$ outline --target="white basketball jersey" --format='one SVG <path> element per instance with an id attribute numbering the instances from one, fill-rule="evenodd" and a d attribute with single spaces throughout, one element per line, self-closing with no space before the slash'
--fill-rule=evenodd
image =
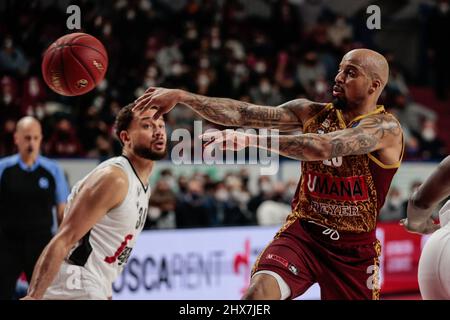
<path id="1" fill-rule="evenodd" d="M 118 167 L 124 171 L 128 178 L 128 192 L 122 203 L 117 207 L 111 210 L 95 224 L 93 228 L 72 248 L 65 260 L 67 264 L 75 265 L 83 267 L 99 280 L 106 284 L 111 285 L 122 271 L 130 255 L 137 238 L 143 227 L 147 216 L 150 193 L 149 186 L 147 190 L 138 177 L 129 160 L 123 156 L 119 156 L 108 160 L 100 164 L 83 179 L 74 186 L 69 196 L 65 215 L 70 213 L 70 207 L 79 190 L 79 188 L 92 173 L 107 166 L 113 166 Z"/>

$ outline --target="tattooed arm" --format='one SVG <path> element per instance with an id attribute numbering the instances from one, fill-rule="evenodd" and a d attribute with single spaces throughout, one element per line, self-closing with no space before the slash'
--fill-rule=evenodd
<path id="1" fill-rule="evenodd" d="M 302 124 L 308 119 L 323 109 L 326 104 L 312 102 L 306 99 L 298 99 L 290 101 L 277 107 L 255 105 L 250 103 L 224 98 L 218 98 L 202 96 L 181 90 L 160 88 L 149 88 L 143 96 L 136 100 L 136 105 L 134 109 L 142 109 L 148 107 L 154 107 L 158 108 L 155 118 L 170 111 L 175 105 L 180 104 L 187 106 L 204 118 L 215 123 L 226 126 L 234 126 L 260 128 L 268 128 L 277 129 L 283 131 L 289 131 L 302 129 Z"/>
<path id="2" fill-rule="evenodd" d="M 306 161 L 316 161 L 351 155 L 355 155 L 366 154 L 378 150 L 393 149 L 392 163 L 398 161 L 401 152 L 402 142 L 402 132 L 400 124 L 392 116 L 386 115 L 378 115 L 364 119 L 356 128 L 350 128 L 326 134 L 312 134 L 273 136 L 263 137 L 236 132 L 226 135 L 217 133 L 204 134 L 204 139 L 214 138 L 214 143 L 225 143 L 225 148 L 236 149 L 240 149 L 251 146 L 268 149 L 290 158 Z M 260 144 L 262 139 L 267 141 L 267 146 Z"/>

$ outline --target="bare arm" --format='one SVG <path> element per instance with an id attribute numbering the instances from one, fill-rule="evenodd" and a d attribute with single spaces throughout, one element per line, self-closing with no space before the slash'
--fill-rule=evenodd
<path id="1" fill-rule="evenodd" d="M 308 161 L 316 161 L 329 159 L 342 156 L 366 154 L 378 150 L 386 148 L 395 148 L 399 156 L 399 149 L 402 139 L 402 131 L 400 125 L 393 117 L 386 115 L 378 115 L 364 119 L 356 128 L 350 128 L 326 134 L 315 134 L 311 133 L 299 135 L 269 136 L 267 137 L 250 135 L 236 132 L 232 132 L 228 137 L 214 133 L 202 135 L 208 140 L 213 136 L 215 143 L 225 143 L 228 148 L 238 150 L 250 146 L 264 148 L 278 153 L 284 156 L 299 160 Z M 261 144 L 261 139 L 267 140 L 267 145 Z M 239 142 L 233 142 L 237 140 L 242 140 Z"/>
<path id="2" fill-rule="evenodd" d="M 36 299 L 41 299 L 56 275 L 64 259 L 72 248 L 95 224 L 100 219 L 105 215 L 107 211 L 121 203 L 127 194 L 128 182 L 126 176 L 119 168 L 109 167 L 100 170 L 87 179 L 79 193 L 76 197 L 58 232 L 43 251 L 36 264 L 33 274 L 28 292 L 28 297 Z"/>
<path id="3" fill-rule="evenodd" d="M 63 220 L 64 212 L 66 204 L 67 203 L 58 203 L 56 207 L 57 223 L 58 227 L 61 226 L 62 220 Z"/>
<path id="4" fill-rule="evenodd" d="M 303 119 L 308 119 L 323 108 L 325 104 L 314 103 L 306 99 L 299 99 L 293 100 L 276 107 L 255 105 L 250 103 L 224 98 L 214 98 L 183 92 L 180 103 L 187 106 L 209 121 L 222 125 L 258 128 L 266 128 L 277 129 L 283 131 L 302 130 Z"/>
<path id="5" fill-rule="evenodd" d="M 409 198 L 407 212 L 407 219 L 403 219 L 401 223 L 408 231 L 416 233 L 425 234 L 431 233 L 439 228 L 439 225 L 435 224 L 432 218 L 433 211 L 440 201 L 444 200 L 450 193 L 450 181 L 448 177 L 450 176 L 450 156 L 448 156 L 438 166 L 420 187 Z"/>
<path id="6" fill-rule="evenodd" d="M 306 99 L 298 99 L 290 101 L 277 107 L 255 105 L 250 103 L 224 98 L 218 98 L 202 96 L 181 90 L 160 88 L 150 88 L 143 96 L 136 100 L 136 104 L 135 109 L 142 109 L 148 107 L 156 107 L 159 111 L 154 115 L 157 117 L 168 112 L 177 104 L 182 104 L 190 108 L 204 118 L 215 123 L 226 126 L 235 126 L 261 128 L 271 128 L 283 131 L 301 130 L 304 122 L 323 109 L 326 104 L 312 102 Z"/>
<path id="7" fill-rule="evenodd" d="M 365 118 L 357 127 L 349 128 L 326 134 L 309 134 L 294 136 L 280 136 L 280 142 L 279 144 L 280 154 L 297 159 L 306 161 L 321 160 L 325 160 L 337 157 L 366 154 L 385 148 L 389 148 L 396 145 L 401 147 L 402 132 L 400 124 L 391 116 L 381 115 Z"/>
<path id="8" fill-rule="evenodd" d="M 450 156 L 447 156 L 438 166 L 426 180 L 411 197 L 410 199 L 415 206 L 421 209 L 429 209 L 437 206 L 439 202 L 443 200 L 450 195 Z"/>

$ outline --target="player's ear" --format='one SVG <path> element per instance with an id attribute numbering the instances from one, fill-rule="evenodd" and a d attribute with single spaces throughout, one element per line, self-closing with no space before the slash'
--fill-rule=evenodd
<path id="1" fill-rule="evenodd" d="M 131 141 L 130 140 L 130 137 L 127 131 L 123 130 L 122 130 L 119 135 L 120 140 L 124 146 L 127 142 Z"/>
<path id="2" fill-rule="evenodd" d="M 369 90 L 369 94 L 371 94 L 377 91 L 381 86 L 382 85 L 380 80 L 378 79 L 373 79 L 371 82 L 371 84 Z"/>

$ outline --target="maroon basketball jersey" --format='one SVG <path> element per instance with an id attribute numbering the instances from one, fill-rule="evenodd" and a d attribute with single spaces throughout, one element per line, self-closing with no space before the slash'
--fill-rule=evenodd
<path id="1" fill-rule="evenodd" d="M 397 163 L 390 165 L 385 165 L 377 157 L 375 152 L 363 155 L 355 155 L 335 158 L 323 161 L 304 161 L 301 165 L 302 174 L 292 205 L 293 211 L 288 219 L 295 217 L 310 220 L 339 231 L 359 233 L 375 230 L 378 213 L 383 205 L 393 177 L 401 163 L 401 158 Z M 375 111 L 358 117 L 346 124 L 340 110 L 335 108 L 332 104 L 328 104 L 325 108 L 305 123 L 303 129 L 303 133 L 315 133 L 322 134 L 334 131 L 357 126 L 362 119 L 376 114 L 387 113 L 383 106 L 378 106 Z"/>

